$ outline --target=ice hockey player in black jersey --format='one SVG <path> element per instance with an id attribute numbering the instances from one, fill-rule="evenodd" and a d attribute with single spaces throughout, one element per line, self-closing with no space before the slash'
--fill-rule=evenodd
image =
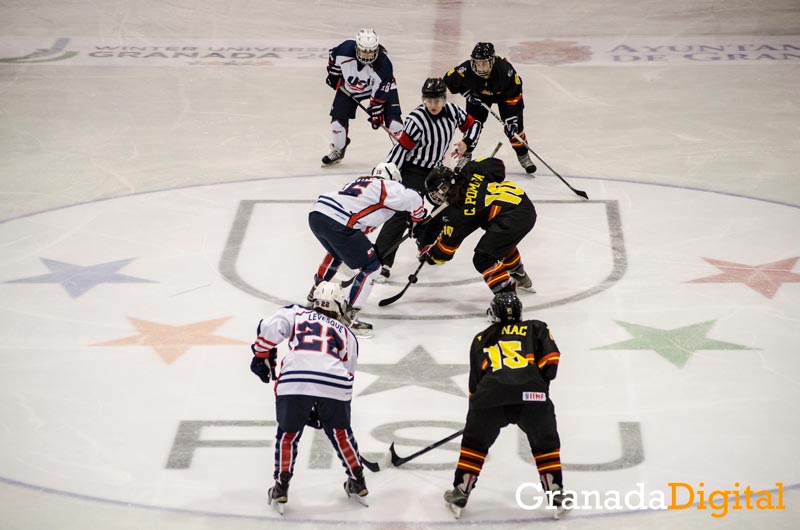
<path id="1" fill-rule="evenodd" d="M 469 405 L 458 461 L 454 476 L 453 489 L 445 492 L 444 497 L 447 506 L 458 519 L 476 483 L 489 450 L 503 428 L 510 424 L 516 424 L 526 435 L 535 460 L 548 508 L 555 509 L 554 515 L 557 519 L 571 504 L 564 501 L 570 497 L 564 492 L 560 452 L 560 439 L 558 434 L 554 406 L 549 395 L 550 382 L 556 377 L 560 353 L 546 323 L 538 320 L 522 320 L 522 304 L 514 291 L 495 294 L 488 311 L 494 323 L 473 338 L 470 350 Z"/>
<path id="2" fill-rule="evenodd" d="M 527 142 L 524 131 L 523 114 L 524 105 L 522 89 L 522 81 L 512 65 L 505 58 L 495 55 L 494 44 L 487 42 L 478 42 L 473 49 L 470 59 L 448 71 L 444 78 L 446 86 L 453 94 L 462 94 L 466 100 L 466 111 L 478 121 L 484 123 L 488 116 L 488 111 L 480 103 L 484 103 L 490 107 L 497 103 L 500 116 L 504 123 L 504 131 L 517 155 L 518 161 L 528 174 L 533 174 L 537 168 L 532 161 L 525 145 L 514 138 L 515 133 Z M 460 163 L 465 163 L 471 159 L 475 144 L 472 144 Z"/>
<path id="3" fill-rule="evenodd" d="M 436 205 L 446 200 L 449 205 L 443 214 L 444 225 L 438 238 L 433 244 L 423 248 L 420 257 L 430 264 L 441 264 L 450 260 L 465 238 L 480 227 L 486 232 L 474 247 L 473 264 L 493 293 L 511 291 L 518 287 L 531 292 L 535 292 L 530 278 L 525 270 L 517 246 L 532 229 L 536 221 L 535 207 L 522 188 L 510 181 L 505 181 L 505 166 L 500 159 L 488 158 L 469 162 L 457 173 L 441 165 L 430 172 L 426 182 L 428 199 Z"/>

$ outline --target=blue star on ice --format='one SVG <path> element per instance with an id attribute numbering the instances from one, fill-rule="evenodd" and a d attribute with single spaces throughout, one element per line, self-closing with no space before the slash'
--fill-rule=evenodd
<path id="1" fill-rule="evenodd" d="M 4 283 L 60 283 L 71 297 L 75 298 L 79 297 L 97 285 L 105 283 L 155 283 L 150 280 L 119 274 L 117 271 L 129 264 L 134 258 L 92 265 L 83 266 L 50 259 L 40 258 L 43 263 L 51 272 L 47 274 L 8 281 Z"/>

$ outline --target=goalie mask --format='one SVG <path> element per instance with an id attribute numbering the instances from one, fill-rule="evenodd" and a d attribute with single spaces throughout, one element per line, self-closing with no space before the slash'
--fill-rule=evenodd
<path id="1" fill-rule="evenodd" d="M 426 195 L 429 201 L 434 205 L 439 206 L 447 200 L 447 195 L 450 188 L 456 181 L 456 174 L 450 169 L 445 166 L 441 165 L 431 170 L 425 181 Z"/>
<path id="2" fill-rule="evenodd" d="M 356 57 L 362 64 L 371 64 L 377 58 L 379 49 L 379 41 L 377 33 L 372 28 L 365 28 L 358 31 L 355 39 L 356 43 Z"/>
<path id="3" fill-rule="evenodd" d="M 495 61 L 495 50 L 493 44 L 488 42 L 479 42 L 474 47 L 470 57 L 470 64 L 472 69 L 478 76 L 486 78 L 490 75 Z"/>
<path id="4" fill-rule="evenodd" d="M 515 292 L 502 292 L 495 295 L 490 305 L 489 313 L 493 322 L 498 323 L 513 323 L 521 321 L 522 311 L 522 304 Z"/>
<path id="5" fill-rule="evenodd" d="M 327 313 L 332 314 L 338 317 L 345 313 L 346 307 L 346 300 L 344 292 L 337 283 L 324 281 L 317 285 L 314 291 L 313 296 L 312 308 Z"/>
<path id="6" fill-rule="evenodd" d="M 372 171 L 371 175 L 398 182 L 402 182 L 401 174 L 396 164 L 389 162 L 383 162 L 375 166 Z"/>

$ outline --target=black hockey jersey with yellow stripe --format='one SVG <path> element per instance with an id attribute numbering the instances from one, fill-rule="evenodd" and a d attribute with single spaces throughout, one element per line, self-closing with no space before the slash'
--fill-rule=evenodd
<path id="1" fill-rule="evenodd" d="M 470 369 L 469 380 L 470 406 L 476 408 L 487 408 L 502 405 L 546 401 L 550 381 L 555 378 L 560 357 L 560 353 L 546 323 L 538 320 L 528 320 L 511 324 L 494 324 L 479 334 L 473 339 L 470 351 Z M 502 326 L 497 340 L 487 341 L 487 333 L 494 326 Z"/>
<path id="2" fill-rule="evenodd" d="M 438 240 L 429 253 L 436 262 L 449 261 L 465 238 L 479 228 L 486 229 L 490 223 L 512 216 L 515 209 L 522 205 L 530 206 L 522 215 L 529 217 L 533 206 L 523 189 L 513 182 L 505 181 L 505 168 L 503 162 L 495 157 L 468 162 L 459 173 L 468 180 L 463 206 L 450 206 L 443 212 L 444 225 Z M 509 223 L 514 224 L 513 220 L 509 218 Z"/>
<path id="3" fill-rule="evenodd" d="M 489 76 L 485 78 L 478 75 L 471 68 L 470 59 L 448 71 L 444 78 L 445 84 L 452 94 L 463 94 L 468 91 L 478 94 L 483 102 L 490 104 L 494 103 L 523 108 L 522 91 L 522 81 L 512 65 L 504 58 L 496 56 L 493 68 Z"/>

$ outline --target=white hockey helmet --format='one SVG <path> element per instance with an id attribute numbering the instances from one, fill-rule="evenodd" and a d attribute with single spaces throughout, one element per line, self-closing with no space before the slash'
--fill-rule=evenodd
<path id="1" fill-rule="evenodd" d="M 333 282 L 323 281 L 315 287 L 313 295 L 312 308 L 322 310 L 329 312 L 334 313 L 338 316 L 344 314 L 346 307 L 346 300 L 345 295 L 339 284 Z"/>
<path id="2" fill-rule="evenodd" d="M 355 38 L 356 44 L 356 58 L 361 62 L 365 64 L 370 64 L 375 61 L 378 55 L 379 41 L 377 33 L 371 28 L 363 28 L 358 31 Z"/>
<path id="3" fill-rule="evenodd" d="M 401 174 L 396 164 L 389 162 L 382 162 L 375 166 L 372 171 L 371 175 L 398 182 L 402 182 Z"/>

